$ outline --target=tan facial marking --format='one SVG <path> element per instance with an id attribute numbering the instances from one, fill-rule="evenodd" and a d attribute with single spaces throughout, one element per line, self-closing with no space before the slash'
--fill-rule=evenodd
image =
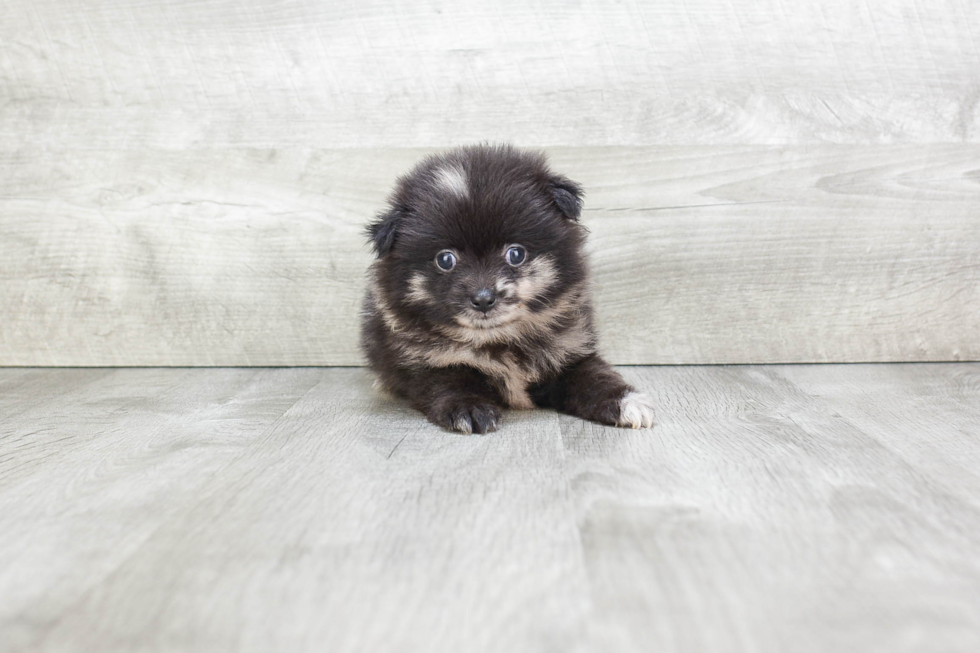
<path id="1" fill-rule="evenodd" d="M 515 282 L 515 293 L 517 298 L 523 301 L 528 301 L 542 294 L 555 283 L 557 276 L 556 268 L 552 257 L 545 255 L 534 258 L 526 265 L 521 275 Z"/>
<path id="2" fill-rule="evenodd" d="M 506 299 L 512 297 L 515 290 L 515 286 L 514 282 L 503 278 L 497 281 L 495 285 L 495 289 L 499 297 Z"/>
<path id="3" fill-rule="evenodd" d="M 523 304 L 502 307 L 500 315 L 492 321 L 479 323 L 464 314 L 457 317 L 458 327 L 439 327 L 439 331 L 456 342 L 479 347 L 491 344 L 501 344 L 520 341 L 525 338 L 547 333 L 559 322 L 573 318 L 577 322 L 565 330 L 558 339 L 558 352 L 567 351 L 571 354 L 591 352 L 592 347 L 591 336 L 583 317 L 588 311 L 582 309 L 583 296 L 586 292 L 585 283 L 571 288 L 539 312 L 532 312 Z"/>
<path id="4" fill-rule="evenodd" d="M 402 331 L 403 327 L 400 320 L 396 316 L 387 302 L 381 289 L 377 276 L 379 272 L 379 268 L 373 266 L 370 274 L 368 284 L 368 292 L 376 309 L 385 325 L 393 332 L 397 332 Z"/>
<path id="5" fill-rule="evenodd" d="M 582 302 L 586 294 L 586 283 L 578 285 L 552 301 L 540 312 L 530 312 L 524 302 L 502 306 L 497 318 L 481 328 L 469 317 L 458 320 L 460 326 L 433 326 L 441 336 L 421 331 L 402 323 L 386 300 L 378 279 L 372 275 L 369 286 L 375 307 L 385 325 L 396 335 L 392 343 L 408 361 L 431 367 L 469 366 L 488 375 L 498 387 L 507 406 L 525 410 L 534 407 L 526 388 L 547 373 L 559 369 L 569 361 L 594 351 L 594 344 Z M 536 297 L 556 280 L 555 263 L 545 255 L 529 263 L 524 275 L 515 283 L 506 281 L 496 287 L 514 292 L 517 297 Z M 478 348 L 491 344 L 515 343 L 532 336 L 544 335 L 555 330 L 558 324 L 563 324 L 562 332 L 554 337 L 550 346 L 531 362 L 520 363 L 509 353 L 492 356 Z M 433 299 L 425 284 L 425 275 L 416 274 L 408 280 L 408 296 L 411 301 L 427 301 Z"/>
<path id="6" fill-rule="evenodd" d="M 416 273 L 408 280 L 408 285 L 409 291 L 406 296 L 412 303 L 425 304 L 430 303 L 434 299 L 425 284 L 426 278 L 422 273 Z"/>

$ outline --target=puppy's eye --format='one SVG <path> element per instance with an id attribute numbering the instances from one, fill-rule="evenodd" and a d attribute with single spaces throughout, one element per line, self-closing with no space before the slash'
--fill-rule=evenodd
<path id="1" fill-rule="evenodd" d="M 443 250 L 436 255 L 435 260 L 437 267 L 444 271 L 449 271 L 453 269 L 457 262 L 456 254 L 449 250 Z"/>
<path id="2" fill-rule="evenodd" d="M 510 265 L 515 267 L 521 265 L 526 259 L 526 252 L 525 248 L 519 245 L 515 245 L 508 249 L 505 255 L 506 260 Z"/>

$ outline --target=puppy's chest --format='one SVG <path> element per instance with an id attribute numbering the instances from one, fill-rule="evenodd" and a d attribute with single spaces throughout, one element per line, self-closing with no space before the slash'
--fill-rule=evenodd
<path id="1" fill-rule="evenodd" d="M 440 366 L 451 365 L 463 365 L 474 368 L 487 375 L 498 388 L 507 404 L 511 407 L 521 409 L 533 408 L 533 403 L 527 392 L 528 385 L 539 381 L 545 371 L 534 358 L 523 351 L 504 347 L 487 347 L 479 348 L 463 345 L 455 345 L 439 353 L 437 362 Z"/>
<path id="2" fill-rule="evenodd" d="M 529 386 L 559 372 L 564 366 L 589 353 L 593 343 L 584 324 L 576 324 L 574 329 L 567 330 L 558 338 L 552 334 L 545 340 L 523 346 L 508 344 L 497 344 L 480 347 L 458 343 L 441 350 L 438 361 L 432 361 L 439 365 L 465 365 L 476 369 L 486 374 L 498 388 L 509 406 L 520 409 L 533 408 L 533 403 L 527 391 Z"/>
<path id="3" fill-rule="evenodd" d="M 584 311 L 562 319 L 557 319 L 534 330 L 526 329 L 517 337 L 474 343 L 470 337 L 465 340 L 457 333 L 421 333 L 409 331 L 393 333 L 396 347 L 407 361 L 436 368 L 458 366 L 471 367 L 486 375 L 499 391 L 507 405 L 521 409 L 533 408 L 533 403 L 528 393 L 528 387 L 558 374 L 565 366 L 593 352 L 595 347 L 594 336 Z"/>

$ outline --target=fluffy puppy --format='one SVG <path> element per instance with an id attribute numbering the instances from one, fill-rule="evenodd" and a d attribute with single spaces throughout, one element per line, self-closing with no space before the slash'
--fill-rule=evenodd
<path id="1" fill-rule="evenodd" d="M 424 160 L 398 180 L 387 209 L 366 230 L 377 257 L 369 271 L 369 283 L 363 309 L 361 344 L 382 388 L 404 398 L 436 424 L 465 433 L 494 431 L 499 426 L 502 408 L 548 407 L 603 424 L 639 428 L 653 425 L 653 410 L 648 397 L 635 391 L 598 354 L 584 250 L 585 230 L 579 223 L 583 190 L 571 180 L 551 172 L 543 154 L 504 146 L 463 147 Z"/>

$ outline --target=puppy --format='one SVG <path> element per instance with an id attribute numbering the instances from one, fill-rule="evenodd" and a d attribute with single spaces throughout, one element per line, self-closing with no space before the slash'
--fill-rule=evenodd
<path id="1" fill-rule="evenodd" d="M 406 400 L 435 424 L 464 433 L 485 433 L 498 429 L 503 408 L 547 407 L 602 424 L 639 428 L 653 425 L 653 410 L 649 398 L 628 385 L 598 354 L 584 250 L 585 230 L 579 223 L 583 191 L 575 182 L 551 172 L 543 155 L 505 145 L 465 147 L 425 159 L 397 182 L 387 209 L 366 229 L 377 258 L 371 267 L 363 312 L 361 344 L 381 387 Z"/>

